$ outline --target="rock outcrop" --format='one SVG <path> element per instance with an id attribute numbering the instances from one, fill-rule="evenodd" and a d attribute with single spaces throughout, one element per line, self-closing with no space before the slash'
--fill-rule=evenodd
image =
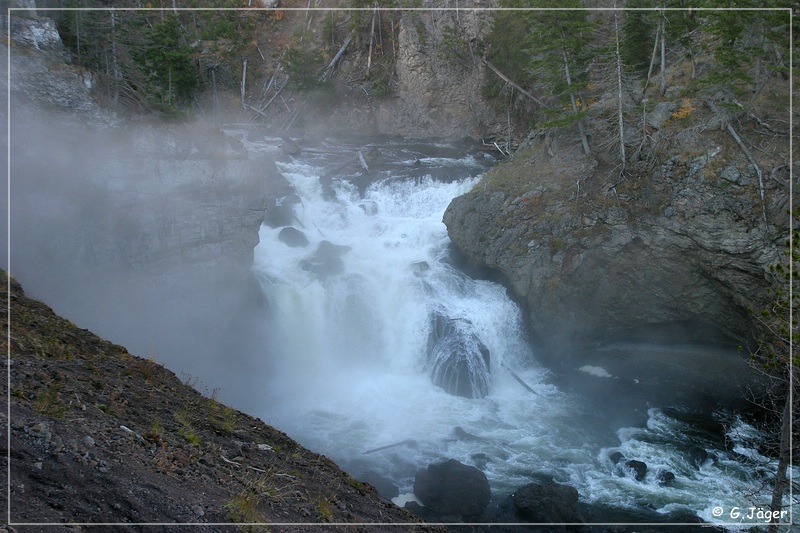
<path id="1" fill-rule="evenodd" d="M 577 506 L 579 498 L 578 491 L 572 486 L 549 482 L 542 483 L 532 483 L 518 489 L 512 496 L 515 508 L 524 519 L 532 522 L 553 523 L 578 523 L 582 521 L 579 516 Z"/>
<path id="2" fill-rule="evenodd" d="M 778 246 L 785 236 L 788 167 L 778 165 L 766 169 L 766 200 L 763 212 L 755 171 L 731 140 L 720 132 L 710 132 L 694 145 L 684 146 L 654 162 L 631 169 L 627 178 L 609 182 L 595 160 L 567 151 L 555 152 L 546 140 L 535 138 L 510 161 L 493 169 L 475 190 L 452 201 L 444 217 L 452 241 L 471 263 L 501 273 L 516 297 L 527 306 L 532 335 L 545 347 L 556 351 L 592 346 L 604 341 L 639 339 L 679 341 L 730 338 L 743 341 L 753 332 L 753 320 L 747 308 L 760 308 L 770 283 L 769 266 L 780 258 Z"/>
<path id="3" fill-rule="evenodd" d="M 348 105 L 337 107 L 332 120 L 354 131 L 369 131 L 377 134 L 398 135 L 408 138 L 439 138 L 458 139 L 468 136 L 475 139 L 494 136 L 507 131 L 506 117 L 498 114 L 480 94 L 486 76 L 494 76 L 481 61 L 482 53 L 477 44 L 490 30 L 492 17 L 491 10 L 454 11 L 435 9 L 439 7 L 453 8 L 451 4 L 436 2 L 425 2 L 430 11 L 406 11 L 400 16 L 397 26 L 396 58 L 389 95 L 364 97 L 363 91 L 354 91 Z M 358 52 L 345 62 L 344 72 L 351 78 L 361 78 L 367 55 Z M 458 6 L 465 9 L 496 7 L 495 0 L 466 0 Z"/>

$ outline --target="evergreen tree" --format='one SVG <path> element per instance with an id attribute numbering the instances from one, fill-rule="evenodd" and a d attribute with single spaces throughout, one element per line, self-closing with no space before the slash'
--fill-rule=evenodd
<path id="1" fill-rule="evenodd" d="M 198 84 L 197 73 L 191 54 L 191 49 L 182 42 L 182 33 L 181 24 L 177 14 L 167 12 L 161 22 L 154 24 L 151 30 L 146 31 L 146 45 L 137 51 L 134 56 L 145 74 L 148 85 L 148 93 L 152 94 L 161 106 L 168 110 L 174 109 L 179 101 L 190 97 Z"/>
<path id="2" fill-rule="evenodd" d="M 586 11 L 569 9 L 584 7 L 579 0 L 530 0 L 525 7 L 558 9 L 525 12 L 523 16 L 528 22 L 528 32 L 523 45 L 526 52 L 530 54 L 527 71 L 550 94 L 553 101 L 546 126 L 560 126 L 577 125 L 584 152 L 588 155 L 591 151 L 583 122 L 586 112 L 586 100 L 581 96 L 588 82 L 588 69 L 591 51 L 589 45 L 592 39 L 593 23 L 588 20 Z"/>
<path id="3" fill-rule="evenodd" d="M 529 26 L 528 18 L 517 11 L 497 11 L 494 16 L 492 29 L 487 38 L 486 43 L 488 48 L 487 57 L 493 65 L 509 76 L 520 86 L 530 88 L 534 79 L 528 69 L 529 53 L 520 44 L 527 34 Z M 496 76 L 487 76 L 483 91 L 484 96 L 495 100 L 500 108 L 504 111 L 508 100 L 500 96 L 507 84 L 502 79 Z M 504 7 L 509 7 L 507 2 L 503 2 Z"/>
<path id="4" fill-rule="evenodd" d="M 714 39 L 712 43 L 715 58 L 721 67 L 710 74 L 705 81 L 724 86 L 740 96 L 749 91 L 757 91 L 770 76 L 776 73 L 788 78 L 789 36 L 790 17 L 787 11 L 768 11 L 764 8 L 787 7 L 777 0 L 770 0 L 766 2 L 754 0 L 707 0 L 703 7 L 714 8 L 714 11 L 704 11 L 705 29 Z"/>
<path id="5" fill-rule="evenodd" d="M 632 8 L 626 11 L 624 16 L 623 31 L 624 36 L 621 42 L 621 51 L 624 63 L 630 71 L 640 74 L 646 74 L 651 64 L 652 51 L 657 32 L 658 23 L 657 19 L 658 13 L 654 11 L 646 11 L 638 10 L 634 8 L 653 8 L 653 0 L 630 0 L 625 7 Z"/>

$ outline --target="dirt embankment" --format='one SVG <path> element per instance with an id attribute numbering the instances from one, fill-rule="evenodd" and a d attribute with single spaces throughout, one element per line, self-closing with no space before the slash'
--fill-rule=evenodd
<path id="1" fill-rule="evenodd" d="M 245 527 L 224 525 L 231 522 L 273 524 L 281 531 L 305 531 L 317 523 L 360 523 L 347 531 L 377 531 L 390 528 L 363 524 L 407 523 L 412 531 L 434 531 L 438 529 L 419 524 L 419 519 L 378 496 L 374 488 L 347 475 L 328 459 L 303 448 L 282 433 L 257 420 L 206 397 L 157 363 L 137 357 L 54 314 L 48 306 L 27 297 L 13 278 L 8 293 L 6 272 L 2 272 L 0 298 L 10 302 L 11 315 L 3 306 L 3 324 L 10 340 L 10 394 L 3 379 L 3 403 L 10 399 L 10 442 L 4 441 L 3 463 L 10 446 L 10 523 L 97 523 L 112 524 L 160 523 L 151 529 L 169 530 L 172 523 L 209 524 L 192 529 L 198 531 L 231 531 Z M 49 531 L 48 526 L 16 526 L 19 531 Z M 2 491 L 0 505 L 6 509 L 6 491 Z M 120 524 L 96 529 L 121 530 Z"/>

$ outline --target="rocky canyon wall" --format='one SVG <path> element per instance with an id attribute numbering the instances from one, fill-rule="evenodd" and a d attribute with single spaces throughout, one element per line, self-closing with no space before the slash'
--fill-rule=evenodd
<path id="1" fill-rule="evenodd" d="M 762 309 L 772 282 L 769 266 L 782 258 L 779 249 L 786 236 L 789 167 L 779 164 L 765 170 L 766 202 L 762 205 L 756 172 L 736 146 L 719 131 L 711 131 L 654 163 L 640 163 L 623 179 L 608 181 L 595 160 L 572 150 L 552 151 L 553 139 L 533 138 L 513 159 L 492 170 L 476 190 L 453 201 L 443 218 L 454 243 L 472 263 L 501 273 L 518 299 L 528 307 L 531 330 L 539 342 L 552 351 L 583 349 L 614 340 L 635 339 L 672 342 L 732 340 L 743 344 L 754 333 L 754 319 L 748 309 Z"/>

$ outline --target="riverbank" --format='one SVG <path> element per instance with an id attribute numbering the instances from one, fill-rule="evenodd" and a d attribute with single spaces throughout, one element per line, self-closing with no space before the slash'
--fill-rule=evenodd
<path id="1" fill-rule="evenodd" d="M 44 531 L 52 529 L 34 524 L 111 524 L 95 530 L 117 531 L 127 523 L 159 523 L 158 530 L 168 530 L 167 524 L 191 523 L 199 531 L 231 531 L 227 523 L 283 524 L 281 531 L 303 531 L 306 523 L 407 523 L 413 531 L 445 531 L 420 524 L 417 517 L 378 496 L 374 488 L 349 476 L 324 456 L 309 451 L 261 421 L 216 402 L 214 390 L 204 395 L 192 388 L 191 377 L 180 378 L 154 361 L 142 359 L 54 314 L 48 306 L 27 297 L 13 278 L 7 293 L 7 275 L 3 272 L 0 299 L 10 299 L 11 316 L 3 309 L 4 327 L 10 328 L 11 392 L 3 379 L 3 404 L 10 397 L 9 413 L 10 442 L 4 442 L 4 460 L 10 447 L 11 524 L 30 523 L 24 531 Z M 348 531 L 376 531 L 376 527 L 349 526 Z M 2 492 L 0 503 L 6 509 L 6 491 Z"/>

